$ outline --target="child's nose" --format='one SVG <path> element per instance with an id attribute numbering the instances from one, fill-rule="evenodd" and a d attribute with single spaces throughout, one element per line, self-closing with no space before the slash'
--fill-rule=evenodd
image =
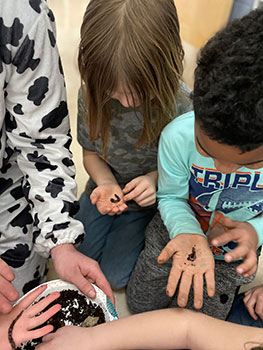
<path id="1" fill-rule="evenodd" d="M 232 163 L 224 162 L 219 160 L 215 160 L 214 158 L 214 163 L 217 170 L 223 173 L 232 173 L 236 171 L 239 167 L 236 165 Z"/>

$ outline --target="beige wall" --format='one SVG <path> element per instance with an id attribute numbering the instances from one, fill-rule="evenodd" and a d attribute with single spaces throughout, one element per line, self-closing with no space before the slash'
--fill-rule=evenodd
<path id="1" fill-rule="evenodd" d="M 181 36 L 183 40 L 192 45 L 199 48 L 214 34 L 227 23 L 233 4 L 233 0 L 175 0 L 181 27 Z"/>

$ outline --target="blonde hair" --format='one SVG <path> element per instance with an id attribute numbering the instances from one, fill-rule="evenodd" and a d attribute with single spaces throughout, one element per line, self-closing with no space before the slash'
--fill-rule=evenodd
<path id="1" fill-rule="evenodd" d="M 85 93 L 85 102 L 88 110 L 87 121 L 89 128 L 91 140 L 102 139 L 102 152 L 105 157 L 111 116 L 109 103 L 113 92 L 121 85 L 125 87 L 130 94 L 139 98 L 142 103 L 140 107 L 144 120 L 142 132 L 137 144 L 150 143 L 157 138 L 165 125 L 173 118 L 176 111 L 176 100 L 180 85 L 183 69 L 183 63 L 184 53 L 179 33 L 179 23 L 174 0 L 91 0 L 86 10 L 81 28 L 81 37 L 78 62 Z"/>

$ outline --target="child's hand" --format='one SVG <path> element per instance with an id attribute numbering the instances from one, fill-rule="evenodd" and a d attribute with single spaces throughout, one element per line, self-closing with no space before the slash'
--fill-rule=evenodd
<path id="1" fill-rule="evenodd" d="M 225 228 L 225 232 L 219 233 L 212 233 L 208 236 L 208 240 L 211 245 L 217 246 L 225 244 L 231 241 L 236 241 L 238 245 L 232 252 L 225 254 L 224 258 L 226 262 L 231 262 L 241 258 L 243 259 L 243 263 L 242 263 L 237 267 L 236 271 L 244 277 L 252 276 L 257 270 L 257 257 L 256 253 L 257 249 L 258 239 L 257 233 L 253 226 L 247 222 L 233 221 L 230 218 L 224 217 L 221 222 Z"/>
<path id="2" fill-rule="evenodd" d="M 36 350 L 71 350 L 76 348 L 76 346 L 78 350 L 85 350 L 94 349 L 93 343 L 97 344 L 96 343 L 96 339 L 92 338 L 92 336 L 90 341 L 89 339 L 89 335 L 92 331 L 92 328 L 85 328 L 74 326 L 66 326 L 59 329 L 54 333 L 48 335 L 44 337 L 42 343 L 36 347 Z"/>
<path id="3" fill-rule="evenodd" d="M 259 317 L 263 320 L 263 285 L 259 285 L 250 289 L 246 292 L 245 291 L 244 303 L 249 313 L 253 319 L 257 320 L 259 315 Z"/>
<path id="4" fill-rule="evenodd" d="M 41 328 L 35 329 L 45 322 L 57 312 L 60 310 L 60 305 L 55 305 L 40 315 L 36 316 L 52 302 L 61 295 L 57 292 L 53 293 L 44 298 L 39 302 L 33 305 L 31 305 L 40 294 L 46 289 L 46 285 L 45 285 L 38 288 L 32 292 L 17 305 L 12 310 L 9 314 L 0 316 L 1 338 L 1 348 L 11 350 L 11 345 L 8 339 L 8 331 L 13 321 L 17 318 L 17 320 L 13 326 L 12 335 L 13 340 L 17 346 L 23 342 L 41 337 L 47 334 L 53 330 L 53 325 L 48 325 Z"/>
<path id="5" fill-rule="evenodd" d="M 208 296 L 213 297 L 215 289 L 214 268 L 214 258 L 210 249 L 206 238 L 197 234 L 180 234 L 171 240 L 162 251 L 158 258 L 158 263 L 164 263 L 172 257 L 174 259 L 168 280 L 167 289 L 167 295 L 171 298 L 174 294 L 180 280 L 179 292 L 177 302 L 180 307 L 185 307 L 187 304 L 189 292 L 193 281 L 194 298 L 194 307 L 197 309 L 201 309 L 203 302 L 203 279 L 205 276 Z"/>
<path id="6" fill-rule="evenodd" d="M 15 288 L 11 283 L 14 279 L 15 277 L 10 267 L 1 259 L 0 260 L 0 313 L 4 314 L 8 313 L 12 310 L 12 306 L 11 302 L 13 302 L 17 300 L 19 296 L 18 292 Z"/>
<path id="7" fill-rule="evenodd" d="M 123 194 L 121 189 L 118 184 L 114 183 L 108 183 L 101 185 L 94 189 L 90 196 L 90 199 L 93 205 L 96 204 L 98 211 L 103 215 L 107 214 L 110 215 L 120 214 L 128 208 L 123 198 Z"/>
<path id="8" fill-rule="evenodd" d="M 144 207 L 152 205 L 156 202 L 156 182 L 155 178 L 149 175 L 143 175 L 145 176 L 140 176 L 127 183 L 123 190 L 124 195 L 125 193 L 124 199 L 126 202 L 132 200 L 134 200 L 139 206 Z"/>

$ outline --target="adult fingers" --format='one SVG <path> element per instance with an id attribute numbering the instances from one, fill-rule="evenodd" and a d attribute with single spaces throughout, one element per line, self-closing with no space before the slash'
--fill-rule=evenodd
<path id="1" fill-rule="evenodd" d="M 13 281 L 15 277 L 13 271 L 11 269 L 4 260 L 0 259 L 0 275 L 2 275 L 4 279 L 8 280 L 9 282 Z"/>
<path id="2" fill-rule="evenodd" d="M 106 278 L 102 272 L 99 266 L 99 264 L 96 269 L 95 267 L 95 283 L 99 288 L 103 290 L 103 291 L 109 298 L 114 305 L 115 305 L 115 299 L 110 285 Z"/>
<path id="3" fill-rule="evenodd" d="M 0 276 L 0 294 L 2 294 L 4 298 L 6 298 L 8 301 L 13 302 L 17 300 L 19 296 L 19 294 L 18 292 L 12 284 L 2 276 Z"/>
<path id="4" fill-rule="evenodd" d="M 0 315 L 1 313 L 4 314 L 8 314 L 12 309 L 12 305 L 6 297 L 1 294 L 0 295 Z"/>

